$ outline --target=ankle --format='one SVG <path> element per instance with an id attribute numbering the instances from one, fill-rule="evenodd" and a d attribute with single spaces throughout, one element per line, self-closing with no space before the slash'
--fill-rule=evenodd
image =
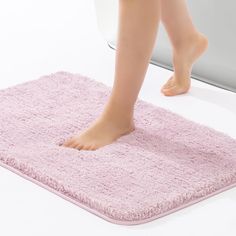
<path id="1" fill-rule="evenodd" d="M 193 30 L 186 35 L 183 36 L 185 37 L 178 40 L 176 40 L 176 42 L 174 44 L 173 48 L 174 52 L 178 53 L 184 50 L 186 50 L 187 47 L 191 47 L 193 44 L 193 43 L 198 41 L 203 35 L 203 34 L 195 29 Z"/>
<path id="2" fill-rule="evenodd" d="M 131 126 L 133 126 L 133 112 L 123 107 L 117 106 L 112 103 L 108 103 L 103 111 L 100 118 L 106 122 L 109 122 L 116 125 L 117 127 L 124 128 L 128 128 Z"/>
<path id="3" fill-rule="evenodd" d="M 128 102 L 122 99 L 115 99 L 111 96 L 105 107 L 104 112 L 111 116 L 122 117 L 125 119 L 132 119 L 134 110 L 134 106 L 129 104 Z"/>

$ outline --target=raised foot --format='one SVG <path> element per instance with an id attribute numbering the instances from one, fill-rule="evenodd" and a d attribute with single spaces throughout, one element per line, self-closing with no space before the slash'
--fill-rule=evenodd
<path id="1" fill-rule="evenodd" d="M 174 73 L 163 86 L 162 85 L 161 92 L 166 96 L 174 96 L 180 94 L 186 93 L 189 91 L 191 84 L 191 73 L 192 67 L 194 63 L 206 50 L 208 46 L 208 40 L 202 33 L 198 32 L 191 37 L 184 43 L 176 49 L 174 50 L 173 57 Z"/>
<path id="2" fill-rule="evenodd" d="M 183 94 L 188 92 L 191 86 L 191 81 L 190 79 L 181 81 L 177 81 L 174 76 L 172 76 L 170 77 L 167 82 L 161 90 L 162 93 L 166 96 L 173 96 Z"/>

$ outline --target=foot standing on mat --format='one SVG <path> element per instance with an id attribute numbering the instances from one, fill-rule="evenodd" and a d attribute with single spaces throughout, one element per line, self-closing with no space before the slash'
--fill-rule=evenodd
<path id="1" fill-rule="evenodd" d="M 89 128 L 82 133 L 72 137 L 62 145 L 81 150 L 95 150 L 103 146 L 111 143 L 121 136 L 132 132 L 135 128 L 133 119 L 134 105 L 138 97 L 151 57 L 156 38 L 160 20 L 163 22 L 171 41 L 173 52 L 173 59 L 174 73 L 160 90 L 165 96 L 172 96 L 185 93 L 190 89 L 190 76 L 193 63 L 200 57 L 207 48 L 208 44 L 207 38 L 195 28 L 190 17 L 185 0 L 119 0 L 119 22 L 117 43 L 114 82 L 111 95 L 102 114 L 91 124 Z"/>

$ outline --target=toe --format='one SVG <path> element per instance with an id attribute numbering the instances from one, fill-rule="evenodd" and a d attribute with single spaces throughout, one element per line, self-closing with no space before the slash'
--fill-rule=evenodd
<path id="1" fill-rule="evenodd" d="M 93 146 L 91 148 L 92 152 L 93 151 L 97 150 L 97 147 Z"/>
<path id="2" fill-rule="evenodd" d="M 173 96 L 177 94 L 176 89 L 177 91 L 177 87 L 175 86 L 173 86 L 169 88 L 163 90 L 164 95 L 169 96 Z"/>
<path id="3" fill-rule="evenodd" d="M 163 90 L 168 88 L 173 85 L 172 81 L 173 83 L 173 76 L 171 76 L 166 83 L 162 86 L 161 90 L 163 93 Z"/>
<path id="4" fill-rule="evenodd" d="M 69 139 L 65 141 L 62 145 L 62 146 L 69 147 L 70 147 L 71 143 L 72 145 L 73 140 L 71 139 Z"/>
<path id="5" fill-rule="evenodd" d="M 92 150 L 92 145 L 87 145 L 86 148 L 86 150 Z"/>
<path id="6" fill-rule="evenodd" d="M 88 149 L 93 151 L 97 149 L 96 145 L 94 144 L 92 144 L 88 147 L 90 148 Z"/>
<path id="7" fill-rule="evenodd" d="M 83 144 L 79 143 L 74 147 L 79 150 L 83 150 L 84 146 Z"/>
<path id="8" fill-rule="evenodd" d="M 78 146 L 78 141 L 77 140 L 73 140 L 70 146 L 72 148 L 76 148 L 77 144 Z"/>
<path id="9" fill-rule="evenodd" d="M 90 149 L 90 145 L 87 144 L 83 146 L 83 150 L 89 150 Z"/>
<path id="10" fill-rule="evenodd" d="M 171 87 L 167 89 L 164 89 L 163 91 L 164 95 L 169 96 L 173 96 L 183 94 L 187 92 L 189 88 L 190 87 L 181 87 L 176 85 Z"/>

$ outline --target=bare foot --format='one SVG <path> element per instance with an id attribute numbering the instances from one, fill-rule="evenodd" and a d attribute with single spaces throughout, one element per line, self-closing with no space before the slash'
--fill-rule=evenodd
<path id="1" fill-rule="evenodd" d="M 172 96 L 185 93 L 190 89 L 191 83 L 191 77 L 190 79 L 192 67 L 194 63 L 206 50 L 208 46 L 208 39 L 201 33 L 199 32 L 194 35 L 186 42 L 180 47 L 176 50 L 174 50 L 173 57 L 174 73 L 163 86 L 160 91 L 166 96 Z"/>
<path id="2" fill-rule="evenodd" d="M 129 120 L 113 118 L 105 115 L 99 118 L 92 124 L 91 124 L 89 128 L 82 133 L 74 136 L 63 144 L 63 146 L 74 148 L 81 150 L 94 150 L 98 149 L 98 148 L 111 143 L 121 136 L 129 133 L 133 131 L 135 128 L 133 121 L 134 120 Z"/>

